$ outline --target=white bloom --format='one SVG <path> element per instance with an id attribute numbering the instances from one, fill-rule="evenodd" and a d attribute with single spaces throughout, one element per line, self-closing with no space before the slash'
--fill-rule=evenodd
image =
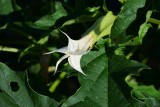
<path id="1" fill-rule="evenodd" d="M 88 35 L 84 37 L 79 40 L 74 40 L 69 37 L 65 32 L 61 31 L 61 32 L 67 36 L 68 40 L 68 46 L 61 48 L 57 50 L 46 53 L 44 54 L 49 54 L 54 52 L 58 52 L 66 54 L 60 58 L 57 62 L 56 64 L 56 68 L 55 73 L 57 70 L 58 66 L 62 60 L 66 59 L 67 57 L 68 59 L 68 61 L 71 66 L 76 70 L 83 74 L 84 74 L 84 73 L 81 68 L 80 63 L 80 62 L 82 55 L 87 54 L 85 53 L 89 52 L 90 48 L 90 46 L 92 46 L 94 39 L 92 35 Z"/>

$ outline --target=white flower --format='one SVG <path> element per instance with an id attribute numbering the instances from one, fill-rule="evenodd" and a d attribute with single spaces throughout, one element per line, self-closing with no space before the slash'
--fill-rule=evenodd
<path id="1" fill-rule="evenodd" d="M 90 51 L 90 48 L 93 44 L 94 39 L 92 35 L 89 35 L 85 36 L 79 40 L 74 40 L 69 37 L 66 33 L 60 30 L 63 34 L 67 36 L 68 40 L 68 46 L 61 48 L 57 50 L 46 53 L 44 54 L 49 54 L 54 52 L 58 52 L 66 54 L 63 56 L 57 61 L 56 66 L 55 73 L 56 73 L 58 66 L 62 60 L 66 59 L 67 57 L 68 59 L 68 61 L 71 66 L 76 70 L 85 75 L 85 74 L 82 70 L 80 65 L 80 61 L 82 56 L 83 55 Z"/>

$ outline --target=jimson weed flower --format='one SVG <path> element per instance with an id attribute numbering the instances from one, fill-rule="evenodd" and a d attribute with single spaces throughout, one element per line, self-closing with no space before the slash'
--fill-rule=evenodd
<path id="1" fill-rule="evenodd" d="M 60 30 L 63 34 L 67 36 L 68 40 L 68 46 L 61 48 L 57 50 L 46 53 L 44 54 L 48 54 L 56 52 L 64 53 L 65 55 L 63 56 L 57 61 L 56 66 L 55 73 L 56 73 L 58 66 L 62 60 L 68 58 L 68 61 L 71 66 L 76 70 L 83 74 L 85 74 L 81 68 L 80 63 L 81 57 L 88 52 L 89 52 L 93 45 L 95 43 L 100 39 L 105 36 L 110 34 L 111 32 L 111 28 L 115 19 L 116 19 L 116 15 L 115 17 L 112 12 L 109 11 L 105 16 L 103 16 L 96 20 L 96 22 L 86 31 L 85 36 L 78 40 L 74 40 L 69 37 L 66 33 Z"/>
<path id="2" fill-rule="evenodd" d="M 68 59 L 68 61 L 71 66 L 76 70 L 83 74 L 85 74 L 81 68 L 80 63 L 80 62 L 82 55 L 83 55 L 90 51 L 91 47 L 93 43 L 94 39 L 93 35 L 89 35 L 91 34 L 85 36 L 78 40 L 74 40 L 69 37 L 66 33 L 60 30 L 68 39 L 68 46 L 61 48 L 57 50 L 46 53 L 44 54 L 50 54 L 55 52 L 64 53 L 65 55 L 63 56 L 57 61 L 56 66 L 55 73 L 57 70 L 58 66 L 62 60 L 66 59 L 67 57 Z"/>

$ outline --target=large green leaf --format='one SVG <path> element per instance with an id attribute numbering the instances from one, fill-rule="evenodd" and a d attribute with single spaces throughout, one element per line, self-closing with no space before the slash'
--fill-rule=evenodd
<path id="1" fill-rule="evenodd" d="M 69 20 L 63 23 L 62 27 L 64 27 L 64 26 L 78 23 L 83 23 L 92 21 L 96 20 L 100 15 L 101 17 L 101 13 L 99 11 L 99 7 L 94 7 L 89 9 L 93 11 L 92 12 L 88 14 L 85 14 L 81 15 L 74 19 Z M 88 11 L 90 10 L 88 9 L 87 9 Z"/>
<path id="2" fill-rule="evenodd" d="M 17 73 L 13 71 L 4 64 L 2 63 L 0 63 L 0 107 L 58 107 L 59 103 L 50 98 L 46 96 L 41 95 L 37 93 L 31 89 L 26 81 L 26 79 L 21 79 L 24 78 L 25 78 L 25 76 L 23 72 L 23 76 L 18 75 Z"/>
<path id="3" fill-rule="evenodd" d="M 0 15 L 6 15 L 13 11 L 12 4 L 11 5 L 11 0 L 0 0 Z"/>
<path id="4" fill-rule="evenodd" d="M 118 16 L 113 25 L 111 31 L 111 38 L 113 41 L 114 42 L 118 39 L 122 38 L 121 39 L 121 42 L 124 38 L 125 40 L 125 34 L 126 30 L 129 26 L 136 18 L 137 10 L 140 8 L 144 7 L 146 0 L 127 0 L 121 12 Z"/>
<path id="5" fill-rule="evenodd" d="M 130 93 L 131 89 L 129 87 L 126 83 L 125 80 L 126 76 L 132 73 L 132 74 L 136 74 L 138 73 L 137 71 L 142 68 L 148 68 L 147 66 L 143 64 L 136 61 L 126 59 L 125 56 L 115 55 L 113 55 L 109 60 L 109 106 L 112 107 L 127 107 L 132 105 L 132 107 L 137 107 L 134 105 L 143 105 L 143 103 L 141 102 L 135 101 L 131 98 L 131 94 Z M 131 103 L 134 101 L 134 103 L 134 104 Z"/>
<path id="6" fill-rule="evenodd" d="M 138 99 L 139 100 L 143 101 L 147 106 L 148 107 L 159 107 L 160 105 L 160 91 L 156 89 L 153 85 L 153 84 L 148 85 L 144 85 L 144 83 L 142 82 L 137 80 L 136 77 L 138 78 L 139 76 L 143 79 L 144 77 L 146 82 L 148 80 L 155 78 L 154 77 L 152 73 L 155 71 L 153 71 L 148 69 L 145 69 L 141 70 L 138 74 L 138 75 L 134 75 L 132 74 L 128 76 L 127 75 L 126 82 L 127 82 L 129 86 L 133 88 L 132 91 L 132 96 Z M 145 77 L 145 73 L 150 76 L 151 77 L 146 76 Z M 158 81 L 156 79 L 156 77 L 154 81 Z M 142 74 L 143 76 L 142 78 L 141 76 Z M 156 73 L 155 75 L 157 75 Z"/>
<path id="7" fill-rule="evenodd" d="M 109 86 L 109 91 L 108 98 L 109 96 L 108 101 L 108 107 L 117 107 L 115 106 L 122 107 L 126 107 L 130 105 L 130 103 L 129 103 L 120 89 L 118 85 L 115 81 L 115 80 L 112 79 L 114 78 L 109 77 L 109 84 L 108 82 Z"/>
<path id="8" fill-rule="evenodd" d="M 113 107 L 127 107 L 133 105 L 133 107 L 136 107 L 136 105 L 144 105 L 144 103 L 132 99 L 130 92 L 131 92 L 131 88 L 126 84 L 125 79 L 126 76 L 131 73 L 135 73 L 136 74 L 139 69 L 142 68 L 148 68 L 145 65 L 136 61 L 129 60 L 122 56 L 114 55 L 110 55 L 113 57 L 109 57 L 109 60 L 103 48 L 102 50 L 90 52 L 85 56 L 82 59 L 82 63 L 83 69 L 87 76 L 81 75 L 79 76 L 79 80 L 81 85 L 80 89 L 72 96 L 67 99 L 63 104 L 62 107 Z"/>
<path id="9" fill-rule="evenodd" d="M 35 22 L 33 26 L 33 27 L 47 29 L 55 24 L 56 21 L 64 16 L 68 15 L 67 14 L 65 10 L 60 2 L 55 2 L 55 12 L 53 14 L 44 16 L 40 19 Z"/>
<path id="10" fill-rule="evenodd" d="M 149 23 L 147 23 L 151 16 L 152 12 L 153 11 L 148 11 L 146 15 L 146 20 L 140 27 L 138 34 L 139 35 L 134 38 L 124 43 L 120 44 L 120 46 L 133 45 L 131 46 L 136 45 L 142 44 L 142 41 L 146 34 L 148 30 L 151 26 L 151 24 Z"/>
<path id="11" fill-rule="evenodd" d="M 87 66 L 84 67 L 84 71 L 87 75 L 86 76 L 82 75 L 79 76 L 79 80 L 81 85 L 81 88 L 77 91 L 75 95 L 71 96 L 67 101 L 63 103 L 62 107 L 107 107 L 108 103 L 108 97 L 107 99 L 108 93 L 108 77 L 107 79 L 108 71 L 108 61 L 107 57 L 104 52 L 104 49 L 101 50 L 97 52 L 91 52 L 83 58 L 83 64 L 84 62 Z"/>

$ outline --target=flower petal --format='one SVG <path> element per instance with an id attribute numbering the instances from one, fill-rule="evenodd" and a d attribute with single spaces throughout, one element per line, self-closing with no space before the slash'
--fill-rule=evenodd
<path id="1" fill-rule="evenodd" d="M 87 35 L 85 36 L 79 40 L 79 50 L 86 52 L 91 45 L 93 43 L 94 39 L 92 35 Z"/>
<path id="2" fill-rule="evenodd" d="M 82 56 L 83 55 L 70 55 L 70 57 L 68 59 L 69 64 L 76 70 L 85 75 L 80 66 L 80 60 Z"/>
<path id="3" fill-rule="evenodd" d="M 69 37 L 68 34 L 60 30 L 68 39 L 68 51 L 70 52 L 74 52 L 78 50 L 79 50 L 79 45 L 78 40 L 74 40 Z"/>
<path id="4" fill-rule="evenodd" d="M 88 53 L 90 51 L 89 48 L 92 44 L 94 40 L 93 36 L 92 35 L 88 35 L 84 37 L 79 40 L 69 40 L 69 43 L 68 48 L 70 52 L 72 52 L 73 55 L 82 55 Z"/>
<path id="5" fill-rule="evenodd" d="M 68 49 L 67 45 L 66 47 L 61 48 L 54 51 L 53 51 L 46 53 L 43 54 L 50 54 L 56 52 L 62 53 L 66 54 L 68 50 Z"/>
<path id="6" fill-rule="evenodd" d="M 69 40 L 68 47 L 68 51 L 73 53 L 77 51 L 79 51 L 79 45 L 78 41 L 70 39 Z"/>
<path id="7" fill-rule="evenodd" d="M 58 52 L 66 54 L 68 50 L 68 46 L 61 48 L 55 51 Z"/>
<path id="8" fill-rule="evenodd" d="M 61 33 L 62 32 L 65 36 L 67 36 L 68 39 L 72 39 L 68 36 L 68 34 L 59 29 Z"/>
<path id="9" fill-rule="evenodd" d="M 59 60 L 58 60 L 56 64 L 56 68 L 54 74 L 55 74 L 58 68 L 58 66 L 60 63 L 61 62 L 66 58 L 70 56 L 67 55 L 62 56 Z"/>

